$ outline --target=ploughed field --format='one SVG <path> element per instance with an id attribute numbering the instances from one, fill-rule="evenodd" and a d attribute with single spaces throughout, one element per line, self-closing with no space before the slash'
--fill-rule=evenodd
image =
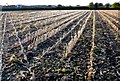
<path id="1" fill-rule="evenodd" d="M 0 33 L 1 49 L 0 47 L 1 52 L 2 64 L 1 63 L 2 73 L 2 81 L 119 81 L 120 79 L 120 10 L 57 10 L 49 11 L 51 10 L 45 11 L 14 11 L 0 12 L 1 31 Z"/>

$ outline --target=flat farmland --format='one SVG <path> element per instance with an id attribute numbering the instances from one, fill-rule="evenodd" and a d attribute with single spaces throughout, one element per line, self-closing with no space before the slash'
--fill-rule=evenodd
<path id="1" fill-rule="evenodd" d="M 0 38 L 1 44 L 0 46 L 2 62 L 1 66 L 2 70 L 1 69 L 2 77 L 1 75 L 2 81 L 119 81 L 120 79 L 120 10 L 44 10 L 42 11 L 12 11 L 0 12 L 0 21 L 1 25 L 0 32 Z"/>

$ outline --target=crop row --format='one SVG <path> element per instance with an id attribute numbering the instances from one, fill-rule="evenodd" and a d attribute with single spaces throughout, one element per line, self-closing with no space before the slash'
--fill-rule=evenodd
<path id="1" fill-rule="evenodd" d="M 29 80 L 38 81 L 67 81 L 65 80 L 72 81 L 81 81 L 85 80 L 92 81 L 100 80 L 100 81 L 104 80 L 108 81 L 113 80 L 118 81 L 119 79 L 120 72 L 119 71 L 119 53 L 120 47 L 118 46 L 120 43 L 120 38 L 119 40 L 120 34 L 119 29 L 120 23 L 119 19 L 117 15 L 117 11 L 109 11 L 96 10 L 98 11 L 92 10 L 87 10 L 83 11 L 62 11 L 60 14 L 59 11 L 55 12 L 47 12 L 49 13 L 45 20 L 39 20 L 40 18 L 44 18 L 46 14 L 38 15 L 43 12 L 34 11 L 36 12 L 28 11 L 31 13 L 27 14 L 23 11 L 24 12 L 17 12 L 21 18 L 25 16 L 26 15 L 28 15 L 28 18 L 25 18 L 25 22 L 29 20 L 31 21 L 25 24 L 23 23 L 19 24 L 21 25 L 28 26 L 28 31 L 23 28 L 18 31 L 15 22 L 18 22 L 16 18 L 17 14 L 16 14 L 12 12 L 4 14 L 3 13 L 3 18 L 1 14 L 1 18 L 3 19 L 3 24 L 2 38 L 3 64 L 2 81 L 7 81 L 11 80 L 13 81 L 20 80 L 18 81 L 22 80 L 31 81 Z M 10 33 L 12 28 L 14 34 Z M 38 21 L 37 22 L 34 18 L 38 19 Z M 39 26 L 33 26 L 34 24 Z M 37 16 L 34 17 L 35 13 Z M 23 33 L 23 29 L 24 31 L 26 33 Z M 52 14 L 54 15 L 50 15 L 50 13 Z M 33 19 L 33 23 L 32 20 L 29 19 Z M 9 27 L 11 27 L 9 31 Z M 22 20 L 19 21 L 23 22 Z M 8 30 L 9 32 L 5 31 Z M 42 25 L 39 24 L 42 23 Z M 53 18 L 48 18 L 51 17 Z M 32 26 L 31 28 L 29 27 Z M 11 40 L 6 40 L 9 39 Z"/>

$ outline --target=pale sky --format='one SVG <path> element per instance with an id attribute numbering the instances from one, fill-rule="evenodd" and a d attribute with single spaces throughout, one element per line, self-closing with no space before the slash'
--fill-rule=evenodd
<path id="1" fill-rule="evenodd" d="M 7 2 L 9 5 L 15 5 L 19 4 L 26 5 L 56 5 L 60 4 L 65 5 L 69 5 L 67 6 L 72 5 L 72 6 L 81 5 L 82 6 L 87 5 L 91 2 L 95 2 L 93 3 L 97 2 L 101 3 L 100 2 L 104 4 L 107 3 L 109 3 L 120 2 L 120 0 L 0 0 L 0 5 L 6 5 Z"/>

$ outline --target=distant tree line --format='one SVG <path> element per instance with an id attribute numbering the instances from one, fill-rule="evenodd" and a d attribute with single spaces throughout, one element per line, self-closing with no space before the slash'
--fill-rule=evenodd
<path id="1" fill-rule="evenodd" d="M 60 4 L 56 5 L 33 5 L 29 6 L 23 5 L 9 5 L 0 7 L 3 8 L 0 10 L 4 11 L 8 11 L 21 10 L 86 10 L 95 9 L 99 9 L 103 10 L 101 9 L 106 10 L 113 10 L 118 9 L 116 10 L 120 9 L 120 3 L 116 2 L 112 4 L 108 3 L 105 4 L 101 3 L 95 3 L 91 2 L 91 4 L 90 2 L 88 6 L 82 6 L 78 5 L 74 6 L 68 5 L 70 6 L 65 6 Z"/>
<path id="2" fill-rule="evenodd" d="M 108 3 L 107 2 L 104 6 L 102 3 L 96 3 L 90 2 L 92 3 L 89 3 L 88 7 L 91 8 L 120 8 L 120 3 L 116 2 L 112 4 Z"/>
<path id="3" fill-rule="evenodd" d="M 78 5 L 74 6 L 66 6 L 60 5 L 62 4 L 57 5 L 57 8 L 69 7 L 72 8 L 74 7 L 79 8 L 77 7 L 81 8 L 92 9 L 120 9 L 120 3 L 118 2 L 114 2 L 113 4 L 107 3 L 106 4 L 100 3 L 95 3 L 91 2 L 91 4 L 90 2 L 88 6 L 82 6 Z"/>

